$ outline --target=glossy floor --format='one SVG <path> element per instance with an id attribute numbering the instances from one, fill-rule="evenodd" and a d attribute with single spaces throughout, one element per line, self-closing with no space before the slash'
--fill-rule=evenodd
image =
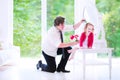
<path id="1" fill-rule="evenodd" d="M 35 66 L 37 62 L 40 59 L 21 59 L 21 60 L 18 66 L 6 66 L 0 67 L 0 80 L 83 80 L 82 65 L 83 64 L 74 64 L 74 66 L 72 61 L 68 62 L 68 64 L 66 68 L 68 69 L 66 70 L 71 70 L 71 72 L 69 73 L 60 73 L 54 72 L 56 73 L 51 73 L 43 72 L 39 70 L 38 69 L 37 71 Z M 88 66 L 86 69 L 86 80 L 109 80 L 109 73 L 108 66 Z M 113 58 L 112 61 L 112 76 L 111 80 L 120 80 L 120 66 L 119 62 L 120 64 L 120 59 L 118 58 Z"/>

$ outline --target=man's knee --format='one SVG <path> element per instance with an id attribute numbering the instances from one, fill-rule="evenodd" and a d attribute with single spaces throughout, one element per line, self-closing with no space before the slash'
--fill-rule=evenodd
<path id="1" fill-rule="evenodd" d="M 72 47 L 69 47 L 65 48 L 65 53 L 67 53 L 69 52 L 67 51 L 72 49 Z"/>
<path id="2" fill-rule="evenodd" d="M 51 66 L 51 68 L 49 68 L 49 71 L 53 73 L 56 71 L 56 66 Z"/>
<path id="3" fill-rule="evenodd" d="M 51 70 L 51 72 L 53 73 L 57 70 L 55 69 Z"/>
<path id="4" fill-rule="evenodd" d="M 49 71 L 53 73 L 56 71 L 56 68 L 53 68 Z"/>
<path id="5" fill-rule="evenodd" d="M 71 50 L 73 48 L 71 47 L 68 47 L 64 49 L 68 50 Z"/>

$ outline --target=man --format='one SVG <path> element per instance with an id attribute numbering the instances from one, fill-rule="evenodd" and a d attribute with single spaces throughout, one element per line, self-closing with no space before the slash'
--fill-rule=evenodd
<path id="1" fill-rule="evenodd" d="M 54 73 L 55 71 L 60 72 L 69 73 L 70 71 L 65 70 L 65 67 L 67 63 L 68 59 L 70 55 L 70 53 L 68 53 L 68 50 L 73 49 L 69 46 L 73 46 L 79 43 L 78 42 L 78 41 L 66 43 L 63 42 L 63 32 L 70 30 L 74 30 L 78 28 L 84 20 L 83 20 L 79 22 L 73 26 L 64 26 L 65 18 L 60 16 L 58 16 L 54 21 L 54 26 L 49 29 L 46 36 L 45 37 L 44 41 L 43 39 L 42 48 L 42 53 L 45 59 L 47 64 L 43 64 L 41 60 L 39 61 L 38 62 L 36 66 L 38 70 L 40 67 L 42 71 L 50 72 Z M 59 64 L 58 65 L 57 67 L 56 64 L 55 58 L 57 54 L 62 54 L 62 57 Z"/>

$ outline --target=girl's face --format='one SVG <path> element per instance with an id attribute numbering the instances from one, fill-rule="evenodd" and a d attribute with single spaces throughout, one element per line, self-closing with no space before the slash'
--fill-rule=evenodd
<path id="1" fill-rule="evenodd" d="M 86 30 L 87 33 L 89 33 L 93 32 L 94 28 L 92 25 L 88 25 L 88 26 Z"/>

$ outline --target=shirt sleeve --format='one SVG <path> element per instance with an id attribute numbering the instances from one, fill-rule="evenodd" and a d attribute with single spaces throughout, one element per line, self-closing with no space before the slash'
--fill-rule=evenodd
<path id="1" fill-rule="evenodd" d="M 52 32 L 52 33 L 49 34 L 49 41 L 48 39 L 49 42 L 52 46 L 57 47 L 60 45 L 61 41 L 60 36 Z"/>
<path id="2" fill-rule="evenodd" d="M 88 47 L 92 47 L 93 43 L 94 36 L 93 33 L 90 33 L 88 40 Z"/>
<path id="3" fill-rule="evenodd" d="M 84 32 L 83 32 L 80 37 L 80 47 L 83 47 L 83 43 L 86 37 Z"/>

